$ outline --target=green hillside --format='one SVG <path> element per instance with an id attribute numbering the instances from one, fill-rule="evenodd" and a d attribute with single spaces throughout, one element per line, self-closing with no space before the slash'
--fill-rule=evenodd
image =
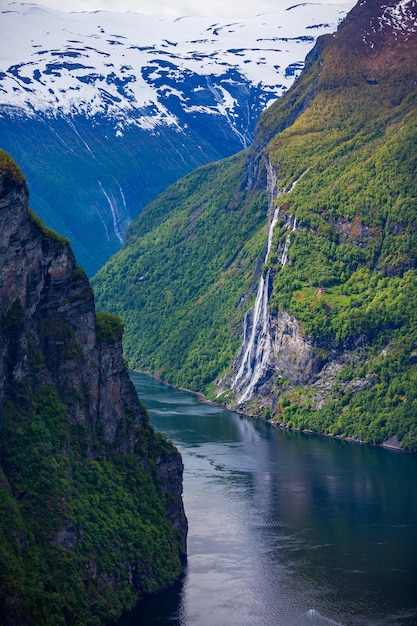
<path id="1" fill-rule="evenodd" d="M 238 190 L 246 157 L 244 153 L 230 159 L 201 168 L 170 188 L 149 206 L 132 227 L 127 245 L 107 263 L 94 280 L 98 306 L 116 311 L 122 318 L 126 327 L 125 352 L 132 367 L 157 373 L 161 378 L 175 384 L 202 391 L 223 371 L 228 369 L 238 348 L 242 309 L 235 307 L 254 280 L 253 270 L 265 240 L 266 194 L 262 189 L 250 194 Z"/>
<path id="2" fill-rule="evenodd" d="M 269 268 L 273 276 L 269 305 L 272 320 L 279 320 L 280 311 L 286 311 L 298 320 L 304 339 L 310 343 L 319 365 L 309 379 L 300 384 L 278 371 L 270 376 L 269 387 L 242 408 L 266 416 L 288 426 L 378 443 L 389 441 L 410 450 L 417 450 L 417 201 L 417 36 L 409 27 L 416 9 L 409 4 L 409 21 L 392 23 L 390 9 L 373 0 L 354 8 L 335 35 L 321 38 L 307 60 L 306 67 L 292 89 L 261 117 L 254 145 L 249 152 L 196 171 L 162 194 L 135 223 L 126 246 L 99 273 L 93 281 L 99 306 L 120 314 L 126 326 L 125 350 L 132 366 L 158 373 L 164 380 L 208 394 L 212 398 L 228 387 L 228 378 L 219 383 L 219 378 L 231 372 L 242 339 L 244 314 L 251 310 L 258 277 Z M 270 163 L 278 179 L 280 213 L 267 266 L 262 268 L 267 232 L 266 163 Z M 290 235 L 287 264 L 283 267 L 279 261 L 282 244 L 295 217 L 297 226 Z M 227 391 L 220 398 L 233 405 L 237 400 Z"/>

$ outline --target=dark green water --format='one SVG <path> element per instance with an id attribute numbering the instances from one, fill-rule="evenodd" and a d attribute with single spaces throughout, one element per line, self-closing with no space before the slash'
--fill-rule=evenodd
<path id="1" fill-rule="evenodd" d="M 119 626 L 299 626 L 315 624 L 334 624 L 368 626 L 417 624 L 417 458 L 400 453 L 323 438 L 281 431 L 214 406 L 201 403 L 194 396 L 165 386 L 143 375 L 131 374 L 143 403 L 149 407 L 152 425 L 172 440 L 182 453 L 184 465 L 184 502 L 189 523 L 188 564 L 184 577 L 174 588 L 138 605 L 134 612 L 120 620 Z"/>

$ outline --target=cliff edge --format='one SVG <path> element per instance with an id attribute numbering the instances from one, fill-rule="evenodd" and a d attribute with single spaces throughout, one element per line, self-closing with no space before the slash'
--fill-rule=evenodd
<path id="1" fill-rule="evenodd" d="M 44 226 L 28 208 L 28 193 L 23 175 L 5 152 L 0 153 L 0 471 L 0 623 L 6 626 L 17 624 L 97 624 L 109 622 L 143 596 L 171 584 L 181 573 L 186 546 L 187 525 L 182 502 L 182 460 L 176 449 L 150 427 L 146 413 L 129 378 L 122 355 L 122 324 L 116 316 L 95 312 L 94 297 L 85 273 L 77 266 L 68 241 Z"/>

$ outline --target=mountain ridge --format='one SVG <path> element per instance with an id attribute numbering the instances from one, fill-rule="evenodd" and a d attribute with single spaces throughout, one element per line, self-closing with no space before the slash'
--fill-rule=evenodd
<path id="1" fill-rule="evenodd" d="M 265 93 L 257 109 L 262 110 L 270 99 L 276 99 L 290 86 L 303 65 L 305 55 L 318 35 L 329 31 L 346 12 L 349 4 L 331 5 L 306 3 L 290 7 L 283 11 L 233 21 L 213 22 L 211 18 L 154 16 L 131 13 L 127 15 L 102 11 L 80 15 L 44 9 L 40 6 L 2 3 L 13 8 L 2 12 L 9 32 L 1 51 L 3 70 L 0 77 L 2 91 L 1 104 L 6 105 L 17 115 L 33 115 L 41 111 L 54 117 L 58 114 L 83 114 L 90 118 L 99 115 L 114 120 L 115 132 L 123 133 L 123 125 L 137 125 L 149 131 L 160 125 L 180 125 L 168 101 L 170 96 L 177 97 L 184 112 L 206 108 L 210 114 L 228 109 L 228 121 L 240 138 L 241 147 L 246 147 L 250 140 L 234 120 L 238 104 L 233 93 L 238 87 L 237 83 L 257 85 Z M 233 87 L 232 71 L 240 76 Z M 24 24 L 29 19 L 30 41 Z M 200 84 L 193 84 L 198 76 L 202 76 Z M 192 80 L 185 80 L 187 72 Z"/>

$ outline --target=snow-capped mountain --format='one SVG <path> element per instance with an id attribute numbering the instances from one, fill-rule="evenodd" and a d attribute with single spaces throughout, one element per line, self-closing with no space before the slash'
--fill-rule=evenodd
<path id="1" fill-rule="evenodd" d="M 1 38 L 0 43 L 0 129 L 3 147 L 21 164 L 29 179 L 33 179 L 32 206 L 49 225 L 69 236 L 89 272 L 94 271 L 124 240 L 126 225 L 144 205 L 168 184 L 198 165 L 230 154 L 250 144 L 260 112 L 288 88 L 302 69 L 305 57 L 319 35 L 334 31 L 353 4 L 298 4 L 283 11 L 244 19 L 215 22 L 209 18 L 100 12 L 64 13 L 33 4 L 0 1 Z M 71 193 L 72 209 L 61 208 L 58 216 L 51 207 L 49 196 L 56 198 L 62 188 L 62 174 Z M 51 156 L 55 171 L 48 187 L 43 173 Z M 83 198 L 78 199 L 76 189 L 83 186 Z M 95 234 L 91 245 L 91 226 Z M 66 153 L 65 163 L 59 149 Z M 98 258 L 90 265 L 91 255 Z M 83 242 L 87 228 L 89 239 Z"/>
<path id="2" fill-rule="evenodd" d="M 0 102 L 30 116 L 40 113 L 69 115 L 80 114 L 90 117 L 99 114 L 113 119 L 119 133 L 127 123 L 149 130 L 161 125 L 180 125 L 184 118 L 201 113 L 223 115 L 244 147 L 250 140 L 253 121 L 249 111 L 240 111 L 241 91 L 256 88 L 257 94 L 253 102 L 256 112 L 285 91 L 302 68 L 305 57 L 318 35 L 334 30 L 350 5 L 298 4 L 284 11 L 232 22 L 214 23 L 208 18 L 189 17 L 177 18 L 159 15 L 119 14 L 106 12 L 84 13 L 62 13 L 31 4 L 0 3 L 3 38 L 0 43 L 1 74 L 0 79 L 1 91 Z"/>

